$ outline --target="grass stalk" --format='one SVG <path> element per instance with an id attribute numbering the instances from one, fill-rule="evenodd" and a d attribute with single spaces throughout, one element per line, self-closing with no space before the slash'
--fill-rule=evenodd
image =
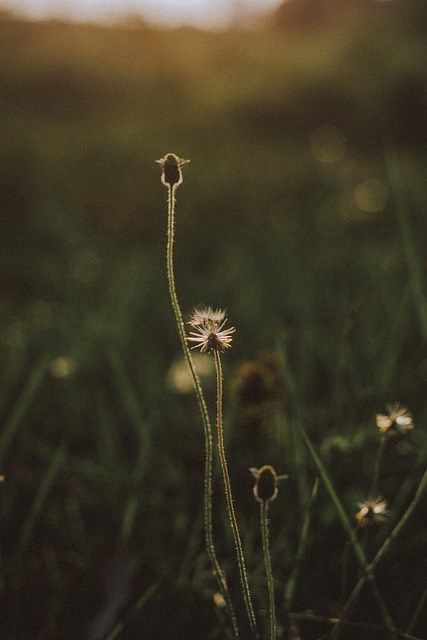
<path id="1" fill-rule="evenodd" d="M 217 414 L 218 446 L 220 459 L 223 475 L 228 513 L 231 525 L 236 551 L 239 570 L 240 581 L 251 631 L 254 638 L 258 638 L 256 620 L 253 608 L 245 564 L 244 556 L 236 517 L 233 504 L 232 491 L 225 451 L 224 443 L 222 411 L 223 381 L 222 368 L 219 350 L 214 350 L 217 379 Z"/>
<path id="2" fill-rule="evenodd" d="M 361 590 L 365 583 L 373 574 L 374 570 L 387 551 L 394 540 L 395 540 L 413 512 L 427 484 L 427 470 L 423 476 L 416 492 L 410 504 L 400 520 L 393 530 L 390 535 L 384 542 L 369 565 L 365 566 L 364 573 L 355 586 L 348 599 L 341 613 L 341 618 L 344 619 L 348 616 Z M 331 638 L 338 637 L 340 622 L 335 628 Z M 410 633 L 413 628 L 408 628 L 406 632 Z"/>
<path id="3" fill-rule="evenodd" d="M 421 335 L 425 344 L 427 340 L 427 301 L 423 276 L 423 272 L 410 220 L 410 213 L 402 169 L 398 155 L 394 149 L 387 149 L 385 156 L 388 175 L 395 206 L 396 215 L 398 220 L 403 249 L 408 269 L 409 281 L 416 314 L 418 315 L 418 322 Z"/>
<path id="4" fill-rule="evenodd" d="M 290 620 L 297 622 L 303 621 L 316 623 L 327 623 L 334 626 L 341 624 L 349 629 L 360 629 L 360 630 L 384 632 L 384 627 L 376 624 L 351 621 L 343 621 L 337 618 L 318 615 L 310 613 L 290 613 Z M 398 638 L 402 638 L 404 640 L 424 640 L 424 638 L 417 637 L 410 634 L 409 633 L 396 630 L 396 634 Z"/>
<path id="5" fill-rule="evenodd" d="M 364 550 L 357 538 L 356 533 L 350 522 L 348 517 L 334 488 L 331 480 L 320 458 L 314 448 L 308 436 L 302 426 L 298 424 L 299 429 L 322 480 L 337 511 L 339 517 L 350 542 L 356 557 L 366 578 L 369 582 L 373 593 L 381 610 L 385 624 L 390 633 L 390 637 L 394 639 L 398 637 L 398 634 L 387 606 L 378 588 L 373 572 L 369 567 Z M 334 629 L 331 636 L 331 640 L 336 640 L 339 632 L 339 624 Z"/>
<path id="6" fill-rule="evenodd" d="M 289 615 L 294 594 L 297 582 L 299 568 L 307 542 L 311 518 L 311 512 L 312 506 L 316 498 L 320 479 L 316 478 L 313 487 L 310 500 L 307 506 L 298 542 L 298 545 L 295 556 L 295 561 L 286 584 L 284 595 L 284 606 L 286 614 Z"/>
<path id="7" fill-rule="evenodd" d="M 133 616 L 139 612 L 145 605 L 157 592 L 161 585 L 161 580 L 157 580 L 148 588 L 135 604 L 132 610 L 125 620 L 125 621 L 118 623 L 115 627 L 109 634 L 104 640 L 115 640 L 120 637 L 120 636 Z"/>
<path id="8" fill-rule="evenodd" d="M 3 465 L 8 452 L 9 447 L 22 421 L 37 393 L 47 371 L 50 358 L 50 353 L 42 357 L 34 368 L 30 375 L 21 395 L 15 405 L 12 413 L 9 419 L 2 428 L 0 436 L 0 470 Z"/>
<path id="9" fill-rule="evenodd" d="M 52 487 L 58 474 L 61 470 L 67 454 L 68 445 L 64 444 L 58 448 L 52 458 L 48 468 L 39 486 L 27 518 L 24 523 L 18 539 L 16 557 L 17 561 L 21 560 L 27 549 L 31 539 L 38 518 L 48 497 Z"/>
<path id="10" fill-rule="evenodd" d="M 264 560 L 267 579 L 268 594 L 269 598 L 270 620 L 270 634 L 271 640 L 276 640 L 277 636 L 277 629 L 275 603 L 274 586 L 274 581 L 272 571 L 269 537 L 268 516 L 269 506 L 269 502 L 263 499 L 260 503 L 260 521 L 262 537 L 263 551 Z"/>
<path id="11" fill-rule="evenodd" d="M 412 633 L 424 608 L 426 607 L 427 603 L 427 586 L 423 592 L 421 597 L 409 622 L 406 629 L 405 633 L 410 634 Z"/>
<path id="12" fill-rule="evenodd" d="M 212 430 L 207 408 L 200 381 L 193 362 L 187 341 L 183 319 L 176 291 L 174 272 L 173 252 L 174 244 L 175 214 L 175 194 L 178 184 L 167 184 L 168 194 L 168 229 L 167 252 L 167 267 L 169 292 L 183 352 L 191 374 L 204 429 L 205 462 L 204 473 L 204 522 L 206 547 L 209 559 L 221 593 L 228 608 L 234 636 L 240 638 L 233 606 L 226 579 L 217 558 L 214 544 L 212 522 L 212 488 L 213 466 L 213 445 Z"/>
<path id="13" fill-rule="evenodd" d="M 129 418 L 135 429 L 135 432 L 138 438 L 138 453 L 135 465 L 132 474 L 132 490 L 128 498 L 123 510 L 121 533 L 121 542 L 124 546 L 130 538 L 135 524 L 138 511 L 140 490 L 143 479 L 147 469 L 147 464 L 151 449 L 151 431 L 149 422 L 145 420 L 135 392 L 126 374 L 125 367 L 117 352 L 111 350 L 110 355 L 110 361 L 118 396 L 122 403 L 125 413 Z"/>

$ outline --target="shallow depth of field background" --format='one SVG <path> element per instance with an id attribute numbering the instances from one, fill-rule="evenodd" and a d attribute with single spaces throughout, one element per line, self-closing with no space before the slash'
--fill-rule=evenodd
<path id="1" fill-rule="evenodd" d="M 204 552 L 202 516 L 203 492 L 203 431 L 196 404 L 180 368 L 180 346 L 169 300 L 166 275 L 166 195 L 155 160 L 171 151 L 191 160 L 178 191 L 175 263 L 178 294 L 184 315 L 201 303 L 225 307 L 236 330 L 232 349 L 224 354 L 226 439 L 235 500 L 258 615 L 262 622 L 267 600 L 251 468 L 269 464 L 289 476 L 270 512 L 279 622 L 283 622 L 283 597 L 316 473 L 302 447 L 294 446 L 293 421 L 299 420 L 309 432 L 351 518 L 369 489 L 378 436 L 374 415 L 388 402 L 400 401 L 413 410 L 416 430 L 387 451 L 379 489 L 390 505 L 390 519 L 367 540 L 368 557 L 385 538 L 413 496 L 427 457 L 427 334 L 420 305 L 426 276 L 427 11 L 422 1 L 291 0 L 250 27 L 215 31 L 157 28 L 134 16 L 114 26 L 30 21 L 0 13 L 0 475 L 0 636 L 8 640 L 104 639 L 120 620 L 128 620 L 119 638 L 221 638 L 212 598 L 215 587 Z M 347 541 L 330 500 L 320 486 L 291 611 L 337 616 L 341 592 L 341 558 Z M 425 589 L 427 535 L 424 500 L 379 572 L 378 580 L 397 624 L 404 629 Z M 233 548 L 218 474 L 214 508 L 219 555 L 238 593 Z M 374 625 L 382 622 L 368 591 L 354 617 Z M 301 640 L 326 638 L 331 626 L 325 623 L 301 621 Z M 215 382 L 207 355 L 200 365 L 213 423 Z M 346 640 L 388 637 L 378 631 L 351 629 Z M 425 610 L 413 632 L 425 639 Z M 350 561 L 349 586 L 356 581 L 359 569 Z"/>

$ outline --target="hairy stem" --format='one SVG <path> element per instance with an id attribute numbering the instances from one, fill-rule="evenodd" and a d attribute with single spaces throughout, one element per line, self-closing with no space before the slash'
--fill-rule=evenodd
<path id="1" fill-rule="evenodd" d="M 177 185 L 168 185 L 168 231 L 167 254 L 167 265 L 169 292 L 184 355 L 190 370 L 202 419 L 204 431 L 205 458 L 204 479 L 204 521 L 206 549 L 221 593 L 228 608 L 235 638 L 240 638 L 233 606 L 225 576 L 219 564 L 216 554 L 213 537 L 212 520 L 212 487 L 213 449 L 212 430 L 206 405 L 200 381 L 193 363 L 186 337 L 184 324 L 176 292 L 173 261 L 174 232 L 175 222 L 175 192 Z"/>
<path id="2" fill-rule="evenodd" d="M 260 519 L 262 538 L 264 562 L 266 571 L 270 612 L 270 634 L 271 640 L 276 640 L 277 635 L 277 631 L 275 607 L 274 587 L 274 583 L 272 571 L 270 550 L 269 541 L 268 516 L 269 504 L 263 499 L 260 504 Z"/>
<path id="3" fill-rule="evenodd" d="M 222 411 L 222 397 L 223 393 L 222 380 L 222 369 L 219 351 L 214 349 L 217 378 L 217 418 L 218 440 L 218 446 L 225 488 L 227 507 L 233 535 L 237 556 L 241 586 L 244 598 L 247 613 L 251 630 L 254 638 L 258 639 L 258 635 L 255 616 L 250 593 L 242 546 L 233 504 L 232 492 L 224 446 Z"/>

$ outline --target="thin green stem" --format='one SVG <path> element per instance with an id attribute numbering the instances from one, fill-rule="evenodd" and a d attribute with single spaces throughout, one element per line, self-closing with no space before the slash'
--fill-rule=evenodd
<path id="1" fill-rule="evenodd" d="M 418 321 L 420 332 L 424 342 L 427 342 L 427 297 L 425 291 L 422 263 L 419 256 L 419 252 L 411 225 L 410 212 L 402 168 L 398 154 L 394 149 L 388 148 L 385 154 L 386 163 L 392 195 L 394 199 L 396 214 L 398 220 L 403 249 L 407 265 L 410 286 L 416 314 L 418 315 Z"/>
<path id="2" fill-rule="evenodd" d="M 213 447 L 212 430 L 206 405 L 200 381 L 193 363 L 189 347 L 187 342 L 184 324 L 176 292 L 173 261 L 174 234 L 175 222 L 175 192 L 177 185 L 168 185 L 168 231 L 167 254 L 167 265 L 169 292 L 184 355 L 190 370 L 203 423 L 205 452 L 204 485 L 204 517 L 206 549 L 221 593 L 228 608 L 235 638 L 240 638 L 233 606 L 225 576 L 219 564 L 216 554 L 213 537 L 212 518 L 212 501 Z"/>
<path id="3" fill-rule="evenodd" d="M 0 468 L 3 468 L 4 462 L 8 453 L 9 448 L 16 434 L 38 391 L 47 371 L 50 358 L 50 354 L 46 353 L 36 365 L 30 374 L 23 391 L 17 402 L 15 403 L 14 408 L 7 422 L 2 425 L 2 429 L 0 435 Z"/>
<path id="4" fill-rule="evenodd" d="M 290 619 L 297 622 L 303 621 L 312 622 L 328 623 L 335 626 L 342 623 L 347 629 L 358 629 L 372 631 L 384 632 L 387 629 L 383 626 L 375 624 L 359 622 L 342 621 L 337 618 L 328 617 L 304 612 L 304 613 L 290 613 Z M 424 640 L 424 638 L 419 638 L 402 631 L 396 630 L 396 634 L 398 638 L 402 638 L 404 640 Z"/>
<path id="5" fill-rule="evenodd" d="M 378 551 L 370 564 L 364 568 L 364 573 L 356 584 L 347 601 L 341 613 L 341 620 L 335 628 L 331 638 L 337 638 L 341 624 L 348 616 L 360 592 L 366 581 L 371 579 L 374 570 L 380 561 L 400 532 L 413 512 L 427 484 L 427 470 L 422 478 L 415 495 L 408 508 L 394 529 Z M 408 633 L 412 630 L 413 629 L 408 629 Z"/>
<path id="6" fill-rule="evenodd" d="M 260 504 L 260 519 L 262 538 L 264 560 L 266 572 L 269 598 L 270 618 L 270 632 L 271 640 L 276 640 L 277 636 L 277 630 L 275 606 L 274 583 L 272 571 L 269 541 L 268 516 L 269 505 L 268 501 L 262 500 Z"/>
<path id="7" fill-rule="evenodd" d="M 321 478 L 337 511 L 338 515 L 345 530 L 359 564 L 370 584 L 374 596 L 380 608 L 386 625 L 389 631 L 390 637 L 397 638 L 397 632 L 387 606 L 377 585 L 373 572 L 369 568 L 365 553 L 362 546 L 358 540 L 355 532 L 337 494 L 330 478 L 322 462 L 303 427 L 298 424 L 298 428 L 304 440 Z M 331 635 L 331 639 L 335 640 L 338 636 L 337 626 Z M 344 614 L 340 617 L 344 618 Z"/>
<path id="8" fill-rule="evenodd" d="M 312 506 L 316 498 L 320 479 L 316 478 L 313 487 L 308 505 L 307 505 L 302 527 L 299 537 L 298 545 L 294 559 L 294 562 L 285 588 L 284 599 L 284 605 L 286 614 L 289 615 L 293 598 L 295 592 L 300 565 L 307 544 L 308 536 L 311 520 L 311 516 Z"/>
<path id="9" fill-rule="evenodd" d="M 413 631 L 423 610 L 427 603 L 427 587 L 426 587 L 421 597 L 411 618 L 406 629 L 406 634 L 411 634 Z"/>
<path id="10" fill-rule="evenodd" d="M 17 561 L 21 561 L 28 546 L 38 519 L 47 500 L 55 480 L 62 467 L 67 454 L 67 444 L 62 444 L 56 451 L 51 460 L 48 468 L 39 486 L 27 518 L 21 530 L 16 547 L 17 548 L 16 555 Z"/>
<path id="11" fill-rule="evenodd" d="M 222 411 L 222 398 L 223 394 L 222 377 L 222 369 L 219 351 L 214 349 L 217 378 L 217 415 L 218 445 L 219 453 L 223 475 L 228 512 L 232 530 L 236 551 L 241 585 L 250 626 L 254 638 L 258 638 L 257 626 L 250 593 L 242 546 L 233 504 L 232 492 L 224 446 Z"/>
<path id="12" fill-rule="evenodd" d="M 139 599 L 135 604 L 133 608 L 124 621 L 117 624 L 115 628 L 108 635 L 105 640 L 116 640 L 122 633 L 122 632 L 135 614 L 141 610 L 145 605 L 155 594 L 161 586 L 161 580 L 158 580 L 150 586 L 147 590 Z"/>

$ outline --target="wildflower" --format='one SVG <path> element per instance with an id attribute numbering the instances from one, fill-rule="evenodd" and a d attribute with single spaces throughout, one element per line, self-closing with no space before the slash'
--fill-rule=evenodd
<path id="1" fill-rule="evenodd" d="M 368 499 L 359 503 L 358 502 L 359 510 L 356 515 L 358 522 L 358 526 L 365 527 L 373 523 L 379 523 L 385 520 L 387 508 L 387 503 L 379 497 L 376 499 Z"/>
<path id="2" fill-rule="evenodd" d="M 220 309 L 213 310 L 213 308 L 209 306 L 209 307 L 202 309 L 194 309 L 193 313 L 190 318 L 188 322 L 192 327 L 202 326 L 206 328 L 211 328 L 216 329 L 225 321 L 226 317 L 225 311 Z"/>
<path id="3" fill-rule="evenodd" d="M 162 158 L 155 161 L 162 165 L 162 173 L 161 182 L 167 187 L 177 186 L 182 183 L 183 179 L 181 168 L 183 165 L 190 162 L 190 160 L 183 160 L 173 153 L 168 153 Z"/>
<path id="4" fill-rule="evenodd" d="M 269 465 L 265 465 L 259 469 L 252 467 L 250 471 L 256 480 L 253 490 L 254 495 L 257 501 L 262 502 L 269 502 L 275 499 L 278 493 L 278 482 L 287 477 L 286 475 L 278 476 L 273 467 Z"/>
<path id="5" fill-rule="evenodd" d="M 201 353 L 208 353 L 212 351 L 224 352 L 226 348 L 231 347 L 232 338 L 231 334 L 237 330 L 233 327 L 222 329 L 227 319 L 225 311 L 218 309 L 214 311 L 210 306 L 204 309 L 195 309 L 188 323 L 196 330 L 191 332 L 188 341 L 196 343 L 192 348 L 200 348 Z"/>
<path id="6" fill-rule="evenodd" d="M 385 415 L 380 413 L 376 414 L 376 424 L 382 433 L 392 436 L 397 434 L 397 432 L 403 433 L 414 428 L 414 424 L 412 414 L 407 408 L 399 405 L 399 403 L 392 403 L 385 406 L 389 414 Z"/>

